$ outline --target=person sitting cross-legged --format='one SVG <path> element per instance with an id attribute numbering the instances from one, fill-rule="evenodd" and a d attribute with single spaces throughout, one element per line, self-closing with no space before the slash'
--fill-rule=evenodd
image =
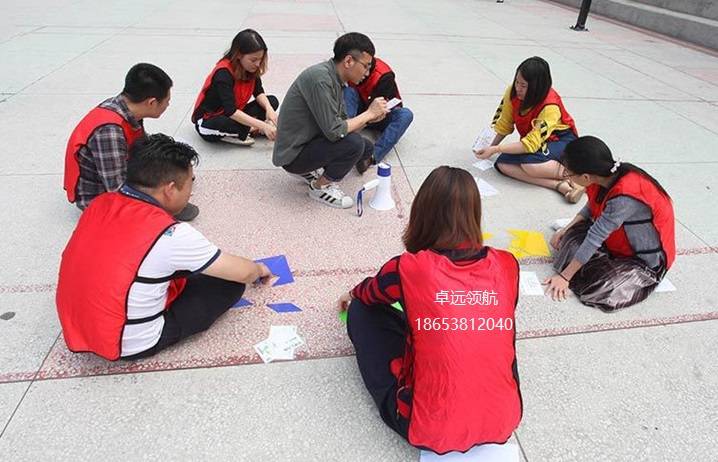
<path id="1" fill-rule="evenodd" d="M 162 134 L 154 134 L 133 144 L 128 162 L 126 183 L 116 192 L 109 192 L 96 197 L 82 215 L 62 255 L 56 297 L 56 305 L 66 344 L 72 352 L 91 352 L 109 360 L 142 358 L 152 355 L 189 336 L 206 330 L 242 296 L 246 285 L 257 281 L 267 283 L 271 274 L 267 266 L 221 251 L 188 223 L 178 223 L 173 216 L 185 207 L 192 191 L 193 171 L 198 155 L 191 147 Z"/>

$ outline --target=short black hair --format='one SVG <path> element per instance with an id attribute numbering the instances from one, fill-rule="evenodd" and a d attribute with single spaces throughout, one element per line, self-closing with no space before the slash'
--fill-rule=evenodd
<path id="1" fill-rule="evenodd" d="M 339 37 L 335 42 L 333 51 L 334 55 L 333 60 L 337 63 L 343 60 L 348 54 L 353 56 L 365 52 L 373 57 L 375 54 L 375 49 L 374 45 L 367 35 L 356 32 L 350 32 Z"/>
<path id="2" fill-rule="evenodd" d="M 152 134 L 135 142 L 130 149 L 127 167 L 127 182 L 130 186 L 154 188 L 173 181 L 179 185 L 182 185 L 190 168 L 198 163 L 198 154 L 190 145 L 175 140 L 165 134 Z"/>
<path id="3" fill-rule="evenodd" d="M 522 102 L 520 110 L 526 110 L 535 106 L 542 102 L 548 94 L 552 86 L 552 79 L 548 62 L 541 57 L 535 56 L 523 61 L 517 68 L 512 85 L 511 97 L 515 99 L 516 95 L 515 85 L 516 77 L 520 72 L 524 80 L 528 82 L 528 87 L 525 98 Z"/>
<path id="4" fill-rule="evenodd" d="M 152 64 L 146 63 L 137 63 L 128 72 L 125 78 L 125 85 L 122 94 L 128 98 L 132 103 L 139 103 L 149 98 L 155 98 L 158 100 L 164 100 L 168 95 L 173 83 L 170 77 L 160 68 Z"/>

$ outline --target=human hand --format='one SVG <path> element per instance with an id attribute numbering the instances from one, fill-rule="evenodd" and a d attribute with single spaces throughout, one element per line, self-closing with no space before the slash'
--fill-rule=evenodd
<path id="1" fill-rule="evenodd" d="M 378 97 L 373 99 L 370 105 L 366 111 L 372 116 L 371 121 L 373 122 L 381 120 L 390 112 L 387 107 L 387 103 L 384 97 Z"/>
<path id="2" fill-rule="evenodd" d="M 569 281 L 558 274 L 544 280 L 543 284 L 547 286 L 545 293 L 551 295 L 552 300 L 557 301 L 563 301 L 567 298 L 567 294 L 569 289 Z"/>
<path id="3" fill-rule="evenodd" d="M 270 285 L 275 276 L 271 272 L 267 266 L 263 263 L 257 263 L 259 269 L 260 277 L 256 280 L 255 284 L 259 285 L 266 286 Z"/>
<path id="4" fill-rule="evenodd" d="M 556 232 L 551 238 L 550 240 L 550 244 L 553 248 L 557 250 L 560 248 L 561 242 L 561 241 L 567 230 L 567 228 L 562 228 Z"/>
<path id="5" fill-rule="evenodd" d="M 338 301 L 338 307 L 340 312 L 346 311 L 348 308 L 353 298 L 350 293 L 351 292 L 345 292 L 345 293 L 341 295 Z"/>
<path id="6" fill-rule="evenodd" d="M 498 152 L 498 150 L 496 146 L 490 146 L 474 151 L 475 155 L 478 159 L 487 159 L 491 157 L 493 155 Z"/>
<path id="7" fill-rule="evenodd" d="M 275 127 L 278 125 L 278 117 L 277 113 L 273 110 L 272 110 L 266 113 L 267 122 L 271 122 Z"/>
<path id="8" fill-rule="evenodd" d="M 263 128 L 262 126 L 262 131 L 267 138 L 273 142 L 276 138 L 276 127 L 273 123 L 269 123 L 265 122 Z"/>

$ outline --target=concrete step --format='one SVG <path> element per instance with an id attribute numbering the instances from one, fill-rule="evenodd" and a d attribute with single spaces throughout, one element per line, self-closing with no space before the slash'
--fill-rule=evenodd
<path id="1" fill-rule="evenodd" d="M 718 2 L 709 0 L 690 2 L 678 0 L 602 0 L 593 2 L 591 6 L 591 13 L 595 13 L 652 31 L 718 51 Z M 552 0 L 559 3 L 579 8 L 583 0 Z M 587 22 L 589 30 L 591 21 L 590 13 Z"/>
<path id="2" fill-rule="evenodd" d="M 638 2 L 660 8 L 662 8 L 703 18 L 709 19 L 718 20 L 718 1 L 714 0 L 637 0 Z"/>

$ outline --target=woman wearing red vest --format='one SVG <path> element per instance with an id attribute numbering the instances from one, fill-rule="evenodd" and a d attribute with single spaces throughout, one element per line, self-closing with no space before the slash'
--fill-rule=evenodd
<path id="1" fill-rule="evenodd" d="M 347 331 L 356 351 L 357 362 L 366 387 L 373 398 L 385 423 L 415 446 L 442 454 L 451 451 L 467 451 L 475 445 L 506 442 L 521 420 L 522 407 L 516 358 L 514 313 L 518 296 L 518 263 L 510 253 L 482 245 L 480 196 L 474 178 L 465 170 L 443 166 L 434 170 L 422 185 L 413 203 L 409 223 L 403 236 L 406 252 L 388 261 L 375 277 L 368 278 L 339 299 L 340 310 L 348 309 Z M 403 311 L 392 308 L 398 301 Z"/>
<path id="2" fill-rule="evenodd" d="M 552 87 L 552 79 L 548 63 L 540 57 L 531 57 L 521 63 L 516 71 L 513 83 L 507 90 L 495 113 L 492 125 L 497 134 L 490 146 L 475 152 L 477 159 L 487 159 L 497 153 L 502 153 L 496 158 L 495 168 L 501 173 L 524 182 L 556 190 L 570 203 L 576 203 L 584 192 L 582 188 L 573 184 L 562 177 L 562 167 L 559 160 L 565 145 L 578 136 L 577 128 L 572 118 L 565 108 L 559 95 Z M 515 125 L 520 137 L 520 141 L 500 144 L 505 137 L 513 132 Z"/>
<path id="3" fill-rule="evenodd" d="M 564 300 L 569 287 L 583 304 L 597 307 L 604 311 L 611 311 L 632 305 L 645 299 L 656 288 L 675 259 L 674 211 L 670 197 L 658 181 L 641 169 L 629 163 L 614 159 L 609 148 L 600 139 L 585 135 L 568 144 L 562 156 L 566 178 L 586 188 L 588 203 L 568 225 L 556 233 L 551 240 L 552 246 L 558 250 L 554 265 L 557 274 L 545 281 L 554 300 Z"/>
<path id="4" fill-rule="evenodd" d="M 233 40 L 230 48 L 215 66 L 206 79 L 196 101 L 191 120 L 201 137 L 207 141 L 223 141 L 238 145 L 251 146 L 255 140 L 249 135 L 261 133 L 273 141 L 276 135 L 278 99 L 271 95 L 265 95 L 261 79 L 267 68 L 268 57 L 266 44 L 260 35 L 252 29 L 245 29 L 237 34 Z M 253 96 L 255 101 L 248 102 Z"/>

